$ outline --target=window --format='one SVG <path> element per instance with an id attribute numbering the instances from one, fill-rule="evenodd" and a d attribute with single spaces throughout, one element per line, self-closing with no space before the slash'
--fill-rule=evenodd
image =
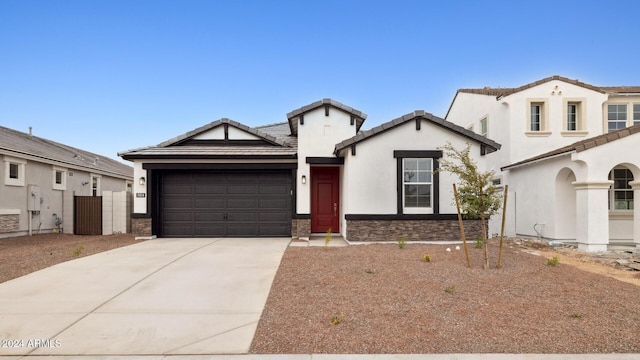
<path id="1" fill-rule="evenodd" d="M 610 190 L 609 199 L 610 203 L 608 208 L 614 211 L 629 210 L 633 210 L 634 207 L 633 202 L 634 192 L 629 182 L 634 180 L 633 175 L 629 169 L 621 167 L 616 167 L 609 174 L 609 180 L 614 180 Z"/>
<path id="2" fill-rule="evenodd" d="M 530 108 L 530 118 L 529 131 L 542 131 L 542 117 L 543 103 L 531 103 Z"/>
<path id="3" fill-rule="evenodd" d="M 640 104 L 633 104 L 633 125 L 640 125 Z"/>
<path id="4" fill-rule="evenodd" d="M 397 214 L 421 214 L 430 215 L 439 213 L 439 186 L 438 159 L 442 158 L 443 152 L 439 150 L 394 150 L 393 155 L 397 160 Z"/>
<path id="5" fill-rule="evenodd" d="M 622 129 L 627 126 L 627 104 L 608 104 L 607 109 L 607 116 L 608 132 L 610 132 Z"/>
<path id="6" fill-rule="evenodd" d="M 421 209 L 432 208 L 432 186 L 433 160 L 429 158 L 405 158 L 403 161 L 403 205 L 406 210 Z"/>
<path id="7" fill-rule="evenodd" d="M 53 170 L 53 184 L 52 186 L 54 190 L 66 190 L 66 176 L 67 172 L 66 169 L 63 169 L 54 167 Z"/>
<path id="8" fill-rule="evenodd" d="M 567 130 L 570 131 L 576 131 L 577 129 L 578 117 L 578 104 L 574 103 L 569 103 L 567 106 Z"/>
<path id="9" fill-rule="evenodd" d="M 9 178 L 12 179 L 19 179 L 19 167 L 20 165 L 16 163 L 9 163 Z"/>
<path id="10" fill-rule="evenodd" d="M 485 137 L 487 137 L 488 131 L 488 119 L 489 118 L 485 117 L 480 120 L 480 134 Z"/>
<path id="11" fill-rule="evenodd" d="M 91 175 L 92 192 L 92 196 L 100 196 L 100 176 L 96 175 Z"/>
<path id="12" fill-rule="evenodd" d="M 4 184 L 10 186 L 25 186 L 25 171 L 26 161 L 20 159 L 4 156 Z"/>

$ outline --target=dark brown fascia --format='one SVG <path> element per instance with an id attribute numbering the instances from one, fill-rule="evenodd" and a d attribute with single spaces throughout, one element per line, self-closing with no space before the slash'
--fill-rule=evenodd
<path id="1" fill-rule="evenodd" d="M 358 131 L 368 116 L 360 111 L 329 98 L 324 98 L 324 99 L 317 101 L 287 113 L 287 117 L 292 135 L 297 135 L 297 133 L 294 129 L 292 120 L 309 112 L 318 108 L 325 107 L 325 115 L 327 115 L 328 108 L 332 107 L 347 113 L 347 114 L 351 115 L 352 119 L 355 118 L 356 126 L 357 126 L 356 131 Z"/>

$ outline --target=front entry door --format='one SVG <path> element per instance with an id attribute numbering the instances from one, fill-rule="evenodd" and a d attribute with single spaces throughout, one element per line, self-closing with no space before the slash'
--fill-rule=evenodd
<path id="1" fill-rule="evenodd" d="M 311 170 L 311 183 L 312 187 L 311 200 L 311 233 L 327 232 L 330 228 L 332 233 L 339 233 L 339 215 L 340 211 L 339 200 L 339 168 L 335 167 L 313 167 Z"/>

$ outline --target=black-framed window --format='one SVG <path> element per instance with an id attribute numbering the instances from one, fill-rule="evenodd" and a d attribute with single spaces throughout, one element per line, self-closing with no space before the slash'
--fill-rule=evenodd
<path id="1" fill-rule="evenodd" d="M 434 150 L 426 150 L 422 151 L 410 150 L 396 150 L 393 155 L 397 160 L 397 214 L 439 214 L 439 174 L 437 170 L 439 166 L 438 159 L 442 157 L 442 151 Z"/>

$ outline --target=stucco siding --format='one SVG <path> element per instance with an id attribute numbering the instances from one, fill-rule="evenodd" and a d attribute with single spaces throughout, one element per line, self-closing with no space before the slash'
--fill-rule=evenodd
<path id="1" fill-rule="evenodd" d="M 345 186 L 344 190 L 346 199 L 345 214 L 396 214 L 398 197 L 397 190 L 397 160 L 394 156 L 394 150 L 437 150 L 443 146 L 449 141 L 458 149 L 463 149 L 468 144 L 466 139 L 449 131 L 444 130 L 438 126 L 422 122 L 421 130 L 416 130 L 415 121 L 410 121 L 377 136 L 356 144 L 356 153 L 354 157 L 349 150 L 345 152 Z M 455 214 L 456 210 L 453 200 L 452 185 L 455 179 L 450 173 L 440 172 L 439 179 L 440 214 Z M 473 143 L 471 153 L 482 169 L 485 165 L 485 160 L 480 155 L 479 145 Z"/>

